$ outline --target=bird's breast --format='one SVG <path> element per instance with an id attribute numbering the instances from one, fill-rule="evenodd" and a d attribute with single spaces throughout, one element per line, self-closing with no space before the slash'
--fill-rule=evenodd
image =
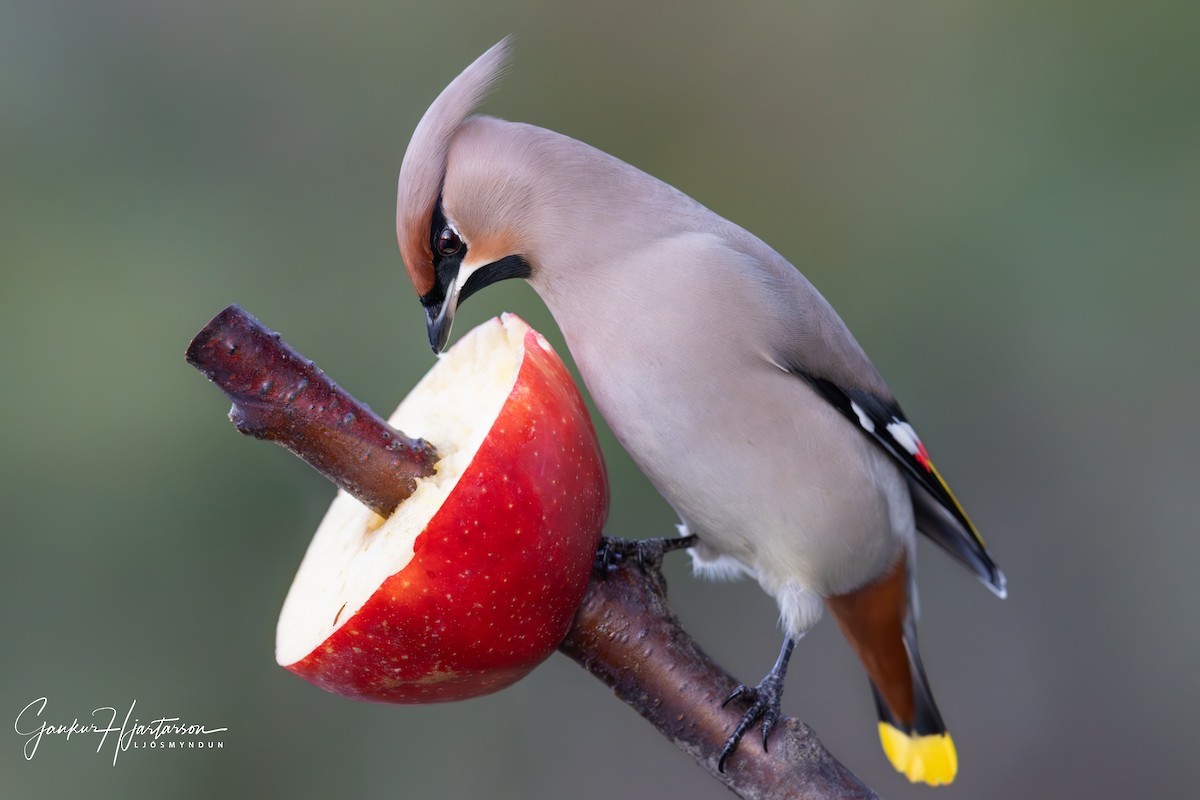
<path id="1" fill-rule="evenodd" d="M 825 596 L 857 588 L 885 570 L 912 532 L 911 505 L 899 473 L 862 435 L 800 379 L 771 364 L 738 323 L 738 315 L 703 305 L 681 308 L 679 304 L 638 308 L 636 301 L 607 302 L 602 291 L 591 294 L 593 314 L 559 320 L 570 349 L 599 410 L 629 454 L 709 552 L 737 559 L 772 593 L 789 580 Z"/>

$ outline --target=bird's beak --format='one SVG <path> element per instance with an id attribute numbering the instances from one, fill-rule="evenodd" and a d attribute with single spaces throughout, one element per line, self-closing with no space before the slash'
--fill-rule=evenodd
<path id="1" fill-rule="evenodd" d="M 429 341 L 435 353 L 439 353 L 444 349 L 449 338 L 454 317 L 459 304 L 477 291 L 498 281 L 513 278 L 529 278 L 532 273 L 529 263 L 521 255 L 512 255 L 484 264 L 467 262 L 458 264 L 439 274 L 439 284 L 422 301 L 426 311 Z"/>
<path id="2" fill-rule="evenodd" d="M 452 286 L 451 290 L 441 303 L 434 305 L 426 306 L 427 330 L 430 344 L 435 354 L 443 351 L 449 339 L 455 314 L 459 294 L 457 288 Z"/>

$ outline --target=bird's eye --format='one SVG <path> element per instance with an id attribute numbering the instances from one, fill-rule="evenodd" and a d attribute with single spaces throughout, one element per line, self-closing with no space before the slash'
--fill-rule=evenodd
<path id="1" fill-rule="evenodd" d="M 448 257 L 456 254 L 463 248 L 463 241 L 455 231 L 447 225 L 442 229 L 437 238 L 436 245 L 438 251 L 440 255 Z"/>

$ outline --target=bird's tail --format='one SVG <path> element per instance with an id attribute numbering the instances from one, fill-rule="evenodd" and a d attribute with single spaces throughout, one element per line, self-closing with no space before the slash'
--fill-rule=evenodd
<path id="1" fill-rule="evenodd" d="M 957 771 L 957 756 L 955 746 L 933 699 L 910 626 L 904 638 L 909 662 L 912 686 L 912 720 L 904 722 L 891 708 L 877 685 L 872 680 L 872 687 L 879 717 L 879 733 L 883 749 L 894 768 L 913 782 L 923 782 L 934 786 L 952 783 Z"/>
<path id="2" fill-rule="evenodd" d="M 824 599 L 862 662 L 870 679 L 879 715 L 879 731 L 884 751 L 894 767 L 911 781 L 938 785 L 952 783 L 957 771 L 956 751 L 931 694 L 919 654 L 910 594 L 912 590 L 905 557 L 901 557 L 880 579 L 850 593 Z"/>
<path id="3" fill-rule="evenodd" d="M 959 768 L 959 759 L 929 687 L 917 648 L 917 623 L 913 613 L 912 587 L 905 557 L 901 557 L 880 579 L 848 594 L 828 597 L 824 600 L 865 668 L 875 694 L 875 705 L 880 713 L 880 738 L 889 761 L 913 783 L 922 782 L 935 786 L 952 781 Z"/>

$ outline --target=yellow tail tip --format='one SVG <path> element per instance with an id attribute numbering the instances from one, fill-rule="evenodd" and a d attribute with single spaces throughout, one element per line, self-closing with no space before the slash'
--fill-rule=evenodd
<path id="1" fill-rule="evenodd" d="M 924 735 L 908 734 L 885 722 L 879 722 L 879 733 L 883 749 L 894 768 L 914 783 L 923 782 L 933 786 L 948 784 L 954 780 L 957 770 L 957 756 L 955 747 L 949 733 Z"/>

